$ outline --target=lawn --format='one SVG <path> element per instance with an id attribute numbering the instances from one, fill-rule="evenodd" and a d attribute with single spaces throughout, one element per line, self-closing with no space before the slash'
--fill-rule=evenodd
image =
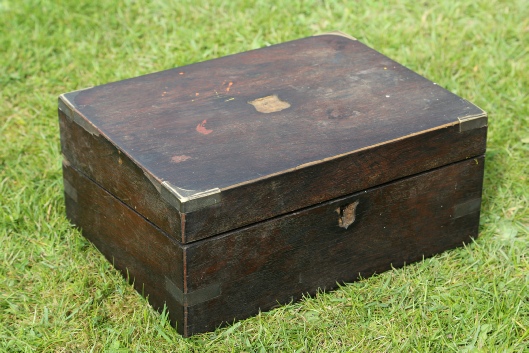
<path id="1" fill-rule="evenodd" d="M 371 352 L 399 351 L 438 352 L 529 352 L 529 1 L 470 1 L 244 1 L 176 1 L 0 0 L 0 352 L 75 352 L 79 351 L 138 352 L 335 352 L 348 351 Z M 477 105 L 489 113 L 489 129 L 480 235 L 473 243 L 401 269 L 397 269 L 276 309 L 216 331 L 184 339 L 168 324 L 167 316 L 154 311 L 86 239 L 67 222 L 63 203 L 61 161 L 56 97 L 62 93 L 337 29 L 347 33 Z"/>

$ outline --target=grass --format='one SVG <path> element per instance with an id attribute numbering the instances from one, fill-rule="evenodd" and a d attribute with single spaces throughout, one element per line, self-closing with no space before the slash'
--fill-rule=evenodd
<path id="1" fill-rule="evenodd" d="M 0 0 L 0 350 L 8 352 L 66 352 L 77 351 L 110 352 L 180 351 L 229 352 L 400 351 L 439 352 L 529 352 L 529 3 L 525 1 L 375 1 L 371 2 L 323 1 L 105 1 Z M 473 244 L 398 270 L 394 270 L 257 316 L 214 332 L 183 339 L 168 325 L 166 314 L 155 313 L 81 234 L 70 226 L 65 217 L 62 192 L 61 160 L 57 116 L 57 96 L 65 92 L 187 64 L 335 29 L 340 29 L 485 109 L 490 114 L 487 159 L 480 236 Z"/>

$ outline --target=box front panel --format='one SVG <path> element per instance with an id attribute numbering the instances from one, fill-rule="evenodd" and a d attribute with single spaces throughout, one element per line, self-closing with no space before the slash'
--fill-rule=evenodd
<path id="1" fill-rule="evenodd" d="M 213 289 L 211 296 L 188 308 L 189 325 L 188 330 L 190 334 L 214 329 L 217 325 L 244 318 L 283 303 L 301 298 L 303 293 L 315 293 L 318 288 L 327 289 L 335 288 L 337 282 L 348 282 L 406 264 L 461 245 L 477 236 L 484 165 L 484 157 L 477 157 L 361 192 L 217 237 L 189 245 L 186 250 L 187 266 L 187 288 L 190 296 L 206 288 Z"/>

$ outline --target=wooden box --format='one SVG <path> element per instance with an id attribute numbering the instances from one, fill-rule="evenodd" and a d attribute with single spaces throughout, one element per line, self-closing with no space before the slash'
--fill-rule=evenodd
<path id="1" fill-rule="evenodd" d="M 477 236 L 486 145 L 487 117 L 481 109 L 348 36 L 333 32 L 61 95 L 59 109 L 67 216 L 136 287 L 157 309 L 166 305 L 172 321 L 184 336 L 206 331 L 290 301 L 326 289 L 409 263 L 460 245 Z"/>

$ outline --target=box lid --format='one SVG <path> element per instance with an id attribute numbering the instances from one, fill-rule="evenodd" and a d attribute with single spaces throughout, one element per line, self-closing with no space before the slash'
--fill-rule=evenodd
<path id="1" fill-rule="evenodd" d="M 152 183 L 167 207 L 162 216 L 150 210 L 149 202 L 130 204 L 122 194 L 117 196 L 177 240 L 185 243 L 205 238 L 367 188 L 481 154 L 485 151 L 486 114 L 482 110 L 354 39 L 337 32 L 298 40 L 61 95 L 58 108 L 72 121 L 94 136 L 109 141 L 119 153 L 141 169 L 145 184 Z M 117 163 L 114 172 L 106 178 L 126 179 Z M 72 164 L 90 177 L 90 167 Z M 92 177 L 106 189 L 105 176 Z"/>

